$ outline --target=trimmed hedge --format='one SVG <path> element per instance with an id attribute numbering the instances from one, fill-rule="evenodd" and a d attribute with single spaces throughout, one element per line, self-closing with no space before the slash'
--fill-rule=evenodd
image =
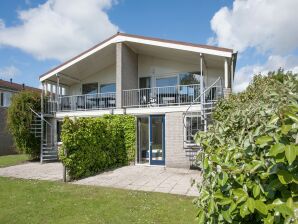
<path id="1" fill-rule="evenodd" d="M 109 168 L 112 168 L 127 165 L 135 159 L 135 145 L 136 138 L 135 131 L 135 117 L 128 115 L 104 115 L 106 116 L 95 118 L 80 118 L 72 120 L 68 118 L 64 119 L 62 127 L 62 139 L 63 145 L 59 151 L 59 156 L 61 160 L 66 167 L 69 175 L 71 179 L 76 179 L 92 175 Z"/>

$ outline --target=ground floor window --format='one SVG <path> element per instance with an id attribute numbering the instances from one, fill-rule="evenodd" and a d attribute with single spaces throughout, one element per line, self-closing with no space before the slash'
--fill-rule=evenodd
<path id="1" fill-rule="evenodd" d="M 187 142 L 192 143 L 194 142 L 194 138 L 193 138 L 195 134 L 199 131 L 204 131 L 204 120 L 199 116 L 194 115 L 192 116 L 190 115 L 185 117 L 186 121 L 185 119 L 185 138 Z"/>
<path id="2" fill-rule="evenodd" d="M 57 123 L 57 142 L 61 142 L 62 141 L 61 138 L 62 125 L 63 121 L 58 120 Z"/>

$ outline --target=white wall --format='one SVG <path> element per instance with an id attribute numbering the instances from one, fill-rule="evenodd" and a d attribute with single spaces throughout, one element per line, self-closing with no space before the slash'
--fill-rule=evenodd
<path id="1" fill-rule="evenodd" d="M 207 87 L 214 83 L 218 78 L 219 77 L 223 78 L 222 79 L 222 84 L 224 84 L 224 68 L 221 69 L 217 68 L 207 68 L 207 71 L 203 71 L 205 72 L 205 86 Z"/>
<path id="2" fill-rule="evenodd" d="M 104 84 L 115 83 L 116 81 L 116 68 L 115 64 L 114 64 L 100 71 L 99 71 L 83 80 L 82 81 L 81 83 L 74 85 L 69 88 L 68 95 L 78 95 L 82 94 L 82 84 L 88 83 L 92 83 L 97 82 L 99 85 Z"/>

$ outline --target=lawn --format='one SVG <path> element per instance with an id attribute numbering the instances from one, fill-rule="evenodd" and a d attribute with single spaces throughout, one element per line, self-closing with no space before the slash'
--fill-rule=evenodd
<path id="1" fill-rule="evenodd" d="M 18 154 L 16 155 L 12 155 L 0 156 L 0 168 L 3 167 L 15 165 L 20 164 L 25 162 L 29 159 L 27 155 L 23 154 Z"/>
<path id="2" fill-rule="evenodd" d="M 192 202 L 193 198 L 189 197 L 159 193 L 133 191 L 99 187 L 73 185 L 56 182 L 17 179 L 0 177 L 0 223 L 114 223 L 119 223 L 123 224 L 128 223 L 194 223 L 196 214 L 196 210 Z"/>

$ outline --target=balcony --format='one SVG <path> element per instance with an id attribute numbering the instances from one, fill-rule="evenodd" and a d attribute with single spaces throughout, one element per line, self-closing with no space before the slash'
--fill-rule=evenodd
<path id="1" fill-rule="evenodd" d="M 81 95 L 63 96 L 59 97 L 59 106 L 58 110 L 61 111 L 68 111 L 93 110 L 108 109 L 115 108 L 116 106 L 116 94 L 115 92 L 112 92 L 108 93 L 101 93 L 91 94 Z"/>
<path id="2" fill-rule="evenodd" d="M 201 90 L 200 84 L 181 85 L 160 87 L 147 88 L 137 89 L 123 90 L 122 95 L 123 108 L 138 108 L 153 107 L 174 106 L 178 106 L 194 104 L 200 104 L 203 99 L 203 103 L 211 103 L 222 97 L 222 91 L 221 82 L 220 84 Z M 58 97 L 58 101 L 46 98 L 44 102 L 44 109 L 45 113 L 50 114 L 59 111 L 61 112 L 76 111 L 97 110 L 112 109 L 116 108 L 116 92 L 111 92 L 109 93 L 101 93 L 81 95 L 63 96 Z"/>
<path id="3" fill-rule="evenodd" d="M 59 111 L 61 112 L 74 111 L 97 110 L 108 109 L 116 108 L 116 94 L 115 92 L 112 92 L 108 93 L 101 93 L 81 95 L 64 96 L 58 97 L 58 101 L 49 99 L 45 99 L 44 104 L 44 110 L 46 114 L 50 114 Z"/>
<path id="4" fill-rule="evenodd" d="M 200 84 L 193 84 L 189 85 L 180 85 L 172 86 L 158 87 L 138 89 L 124 90 L 123 93 L 123 107 L 127 108 L 130 107 L 154 107 L 180 105 L 185 105 L 189 104 L 195 100 L 196 98 L 200 96 Z"/>

